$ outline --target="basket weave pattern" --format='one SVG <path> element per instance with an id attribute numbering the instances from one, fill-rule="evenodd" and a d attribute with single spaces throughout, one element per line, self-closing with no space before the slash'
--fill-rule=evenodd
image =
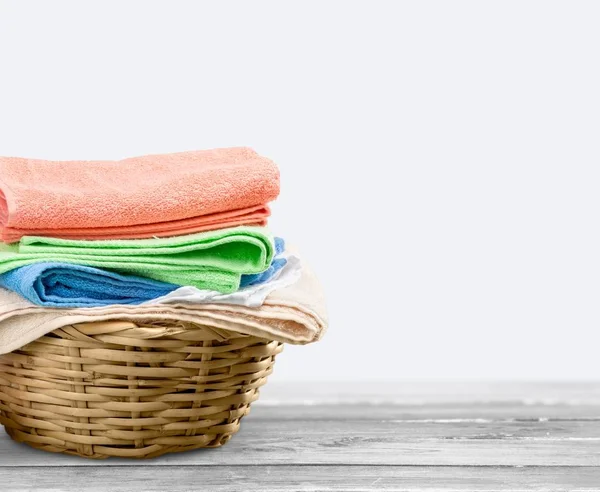
<path id="1" fill-rule="evenodd" d="M 240 419 L 248 413 L 250 404 L 258 398 L 258 390 L 271 372 L 275 357 L 282 349 L 282 343 L 183 322 L 142 322 L 117 321 L 71 325 L 61 328 L 12 353 L 0 356 L 0 422 L 13 439 L 47 451 L 68 453 L 93 458 L 119 457 L 150 458 L 169 453 L 223 445 L 239 429 Z"/>

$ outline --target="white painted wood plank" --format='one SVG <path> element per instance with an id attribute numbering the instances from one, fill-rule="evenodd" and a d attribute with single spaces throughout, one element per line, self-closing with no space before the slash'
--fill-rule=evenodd
<path id="1" fill-rule="evenodd" d="M 445 441 L 423 440 L 415 441 L 390 439 L 383 437 L 355 438 L 348 436 L 338 440 L 323 439 L 316 443 L 312 441 L 293 442 L 280 435 L 276 440 L 253 442 L 238 441 L 229 443 L 225 448 L 190 451 L 182 454 L 168 455 L 146 461 L 148 465 L 162 466 L 173 465 L 232 465 L 259 464 L 338 465 L 371 465 L 442 466 L 600 466 L 600 441 L 558 441 L 554 442 L 493 440 L 463 440 Z M 26 449 L 10 443 L 3 450 L 2 459 L 12 466 L 36 460 L 49 466 L 112 466 L 117 465 L 139 466 L 140 462 L 124 459 L 112 459 L 98 462 L 62 455 L 52 456 L 40 451 Z"/>
<path id="2" fill-rule="evenodd" d="M 445 403 L 401 404 L 376 404 L 372 403 L 354 404 L 260 405 L 253 404 L 250 414 L 252 419 L 270 422 L 274 420 L 327 420 L 331 421 L 360 420 L 426 420 L 469 419 L 500 420 L 504 421 L 513 420 L 523 421 L 536 420 L 600 420 L 600 404 L 566 404 L 562 403 L 534 404 L 526 404 L 518 402 L 494 402 L 480 403 L 460 402 L 456 403 L 446 402 Z"/>
<path id="3" fill-rule="evenodd" d="M 400 383 L 394 384 L 333 385 L 274 385 L 270 394 L 262 395 L 263 404 L 254 406 L 251 415 L 242 422 L 242 430 L 223 448 L 167 456 L 148 462 L 153 465 L 212 464 L 232 463 L 243 465 L 258 463 L 351 464 L 468 465 L 594 465 L 598 464 L 600 409 L 600 384 L 585 383 L 579 384 L 426 384 Z M 5 436 L 0 441 L 0 463 L 15 466 L 29 466 L 41 463 L 51 466 L 102 466 L 116 463 L 113 459 L 99 462 L 37 451 L 13 443 Z M 117 460 L 129 466 L 137 465 L 141 462 Z M 346 404 L 330 404 L 344 400 Z"/>
<path id="4" fill-rule="evenodd" d="M 315 404 L 330 404 L 353 403 L 419 405 L 450 403 L 494 403 L 498 402 L 529 405 L 555 405 L 559 404 L 572 405 L 600 405 L 600 382 L 494 382 L 488 383 L 466 382 L 379 382 L 335 383 L 331 382 L 311 383 L 285 383 L 273 381 L 261 388 L 261 397 L 256 404 L 261 405 L 285 404 L 290 405 Z"/>
<path id="5" fill-rule="evenodd" d="M 600 421 L 578 422 L 527 421 L 523 422 L 467 420 L 418 421 L 368 420 L 329 421 L 325 420 L 283 420 L 279 421 L 253 420 L 251 416 L 243 422 L 241 431 L 224 447 L 164 456 L 155 460 L 143 462 L 151 466 L 172 466 L 182 464 L 220 465 L 228 463 L 238 465 L 269 464 L 396 465 L 517 465 L 591 466 L 600 465 Z M 14 443 L 6 437 L 0 440 L 0 464 L 14 466 L 34 466 L 41 464 L 48 466 L 103 466 L 119 464 L 135 466 L 142 462 L 134 460 L 111 460 L 95 461 L 39 451 Z"/>
<path id="6" fill-rule="evenodd" d="M 596 468 L 557 468 L 420 467 L 352 466 L 319 466 L 309 467 L 285 466 L 181 466 L 159 469 L 149 466 L 139 466 L 134 468 L 123 466 L 84 468 L 73 467 L 28 469 L 26 473 L 16 468 L 0 468 L 0 480 L 3 492 L 23 492 L 31 490 L 49 492 L 81 491 L 98 492 L 180 492 L 196 490 L 205 490 L 213 492 L 234 491 L 262 492 L 277 491 L 391 491 L 418 492 L 429 491 L 452 492 L 461 491 L 482 492 L 495 491 L 512 492 L 535 491 L 556 492 L 560 491 L 587 492 L 597 490 L 600 482 L 600 470 Z"/>

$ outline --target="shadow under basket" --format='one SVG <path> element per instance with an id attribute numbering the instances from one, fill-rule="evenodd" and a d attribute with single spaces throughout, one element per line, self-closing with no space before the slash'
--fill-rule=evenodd
<path id="1" fill-rule="evenodd" d="M 258 390 L 272 371 L 275 355 L 282 351 L 282 343 L 185 322 L 149 322 L 111 321 L 69 325 L 50 333 L 14 352 L 0 356 L 0 421 L 12 439 L 48 451 L 66 453 L 91 458 L 121 457 L 152 458 L 163 454 L 224 445 L 237 430 L 241 419 L 249 412 L 250 404 L 258 398 Z"/>

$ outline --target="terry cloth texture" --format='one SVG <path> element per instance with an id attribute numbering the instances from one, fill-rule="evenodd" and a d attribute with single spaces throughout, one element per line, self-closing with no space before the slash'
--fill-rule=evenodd
<path id="1" fill-rule="evenodd" d="M 0 244 L 0 273 L 31 264 L 50 261 L 83 265 L 113 270 L 119 273 L 138 275 L 173 284 L 194 286 L 200 289 L 216 290 L 225 293 L 233 292 L 239 289 L 241 275 L 264 272 L 272 262 L 274 251 L 273 239 L 265 227 L 237 227 L 182 236 L 152 239 L 87 241 L 27 236 L 14 245 Z"/>
<path id="2" fill-rule="evenodd" d="M 207 326 L 294 344 L 305 344 L 319 340 L 326 330 L 328 321 L 323 292 L 314 274 L 304 265 L 300 279 L 296 283 L 270 293 L 261 307 L 255 308 L 241 306 L 217 304 L 169 305 L 124 305 L 89 308 L 59 309 L 37 306 L 8 290 L 0 288 L 0 354 L 13 351 L 56 329 L 82 322 L 117 320 L 180 320 L 203 324 Z M 173 327 L 168 327 L 168 333 L 172 334 Z"/>
<path id="3" fill-rule="evenodd" d="M 45 262 L 28 265 L 0 274 L 0 285 L 21 295 L 36 305 L 52 307 L 92 307 L 116 304 L 171 303 L 176 299 L 191 302 L 206 302 L 229 303 L 250 306 L 260 306 L 268 294 L 277 288 L 289 285 L 298 279 L 300 268 L 299 259 L 293 255 L 282 255 L 283 241 L 276 237 L 276 251 L 280 254 L 273 261 L 267 271 L 271 274 L 242 275 L 242 280 L 262 275 L 261 283 L 255 282 L 231 294 L 223 294 L 217 291 L 199 289 L 189 286 L 184 287 L 132 275 L 123 275 L 103 269 L 67 263 Z M 288 267 L 281 269 L 275 266 L 277 262 L 282 262 Z"/>
<path id="4" fill-rule="evenodd" d="M 102 269 L 66 263 L 42 262 L 25 266 L 0 274 L 0 285 L 17 293 L 37 305 L 51 307 L 90 307 L 117 304 L 139 304 L 148 300 L 164 296 L 180 286 L 133 275 L 123 275 Z"/>
<path id="5" fill-rule="evenodd" d="M 301 275 L 302 265 L 300 258 L 295 254 L 285 253 L 283 258 L 286 262 L 285 266 L 264 283 L 255 284 L 242 288 L 234 293 L 224 294 L 214 291 L 202 290 L 187 286 L 181 287 L 161 297 L 149 301 L 144 304 L 199 304 L 203 303 L 224 304 L 233 304 L 250 307 L 258 307 L 262 305 L 269 294 L 297 282 Z"/>
<path id="6" fill-rule="evenodd" d="M 275 236 L 274 241 L 275 255 L 269 267 L 264 271 L 260 273 L 242 275 L 240 283 L 240 288 L 261 284 L 267 282 L 277 274 L 286 264 L 287 260 L 281 256 L 285 249 L 285 243 L 283 239 Z"/>
<path id="7" fill-rule="evenodd" d="M 269 211 L 267 204 L 279 195 L 279 173 L 275 163 L 244 147 L 143 156 L 116 161 L 49 161 L 11 157 L 0 157 L 0 236 L 3 241 L 14 242 L 26 235 L 61 237 L 80 239 L 140 238 L 172 236 L 241 225 L 265 225 Z"/>

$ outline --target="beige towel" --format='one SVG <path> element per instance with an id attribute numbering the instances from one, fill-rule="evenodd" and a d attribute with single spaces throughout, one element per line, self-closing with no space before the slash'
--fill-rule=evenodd
<path id="1" fill-rule="evenodd" d="M 316 277 L 307 267 L 303 266 L 302 276 L 295 284 L 272 292 L 260 308 L 251 308 L 236 305 L 216 304 L 138 305 L 117 305 L 89 308 L 65 309 L 52 309 L 34 305 L 13 292 L 0 288 L 0 354 L 11 352 L 58 328 L 77 323 L 112 320 L 181 320 L 294 344 L 306 344 L 320 339 L 327 328 L 327 314 L 322 290 Z"/>

